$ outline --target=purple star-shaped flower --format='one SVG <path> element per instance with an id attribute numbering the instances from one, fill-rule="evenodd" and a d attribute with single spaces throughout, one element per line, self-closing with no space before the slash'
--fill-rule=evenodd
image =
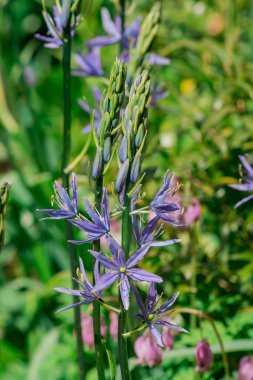
<path id="1" fill-rule="evenodd" d="M 103 198 L 101 204 L 103 217 L 99 214 L 97 210 L 93 210 L 88 200 L 85 199 L 84 202 L 85 208 L 91 220 L 91 221 L 84 217 L 74 219 L 70 219 L 69 222 L 74 225 L 87 234 L 88 239 L 83 241 L 78 241 L 72 240 L 68 242 L 78 245 L 94 241 L 99 239 L 103 236 L 108 234 L 110 229 L 110 220 L 108 199 L 107 192 L 106 188 L 103 188 Z"/>
<path id="2" fill-rule="evenodd" d="M 95 48 L 92 50 L 88 51 L 86 55 L 80 54 L 82 53 L 77 53 L 74 55 L 74 59 L 79 68 L 72 70 L 72 75 L 76 76 L 87 77 L 99 77 L 103 75 L 103 70 L 101 60 L 100 52 L 100 48 Z"/>
<path id="3" fill-rule="evenodd" d="M 49 217 L 44 218 L 41 220 L 48 219 L 68 219 L 76 216 L 77 214 L 78 201 L 77 190 L 76 174 L 72 172 L 72 177 L 71 186 L 73 195 L 72 196 L 72 201 L 69 196 L 66 190 L 61 185 L 58 181 L 55 181 L 54 187 L 55 189 L 55 202 L 59 208 L 58 210 L 52 209 L 42 209 L 36 210 L 49 215 Z"/>
<path id="4" fill-rule="evenodd" d="M 65 8 L 69 6 L 67 2 L 63 10 L 63 7 L 59 8 L 58 6 L 53 6 L 53 17 L 51 17 L 49 13 L 45 10 L 42 13 L 44 19 L 48 29 L 48 36 L 45 36 L 38 33 L 34 35 L 38 39 L 46 43 L 43 45 L 48 48 L 52 48 L 52 49 L 61 47 L 64 43 L 63 32 L 63 27 L 66 23 L 69 16 L 70 18 L 70 9 Z M 75 32 L 75 28 L 77 20 L 75 17 L 71 25 L 71 37 L 73 38 Z"/>
<path id="5" fill-rule="evenodd" d="M 93 86 L 92 89 L 96 103 L 96 107 L 94 113 L 94 128 L 97 129 L 100 123 L 100 121 L 102 117 L 100 110 L 100 100 L 102 95 L 100 90 L 95 86 Z M 84 101 L 80 99 L 79 98 L 78 103 L 80 106 L 86 113 L 91 114 L 92 112 L 92 110 L 88 104 Z M 82 130 L 82 133 L 86 133 L 90 132 L 91 128 L 91 124 L 87 124 Z"/>
<path id="6" fill-rule="evenodd" d="M 178 201 L 173 200 L 173 196 L 175 193 L 176 188 L 172 186 L 173 178 L 173 174 L 169 174 L 169 172 L 167 172 L 164 177 L 162 186 L 154 198 L 150 205 L 150 209 L 154 211 L 158 218 L 163 220 L 173 225 L 178 226 L 182 225 L 176 218 L 172 218 L 170 215 L 174 216 L 181 213 L 181 209 L 180 205 Z"/>
<path id="7" fill-rule="evenodd" d="M 86 42 L 88 48 L 101 47 L 111 45 L 118 43 L 123 38 L 123 47 L 128 50 L 129 46 L 129 40 L 133 39 L 135 42 L 139 32 L 139 20 L 137 19 L 132 22 L 129 27 L 126 28 L 122 38 L 121 31 L 121 21 L 119 16 L 117 16 L 114 21 L 113 21 L 107 8 L 102 8 L 101 12 L 102 24 L 104 29 L 108 36 L 99 36 Z"/>
<path id="8" fill-rule="evenodd" d="M 77 280 L 75 279 L 82 289 L 80 290 L 75 290 L 63 287 L 57 287 L 53 289 L 61 293 L 68 294 L 76 296 L 78 296 L 84 299 L 83 301 L 64 307 L 58 310 L 57 313 L 60 312 L 70 309 L 74 307 L 78 306 L 92 302 L 97 299 L 101 297 L 101 292 L 98 292 L 94 293 L 92 289 L 93 289 L 93 285 L 89 280 L 85 271 L 82 259 L 79 257 L 81 276 L 82 277 Z M 94 267 L 94 275 L 95 285 L 99 280 L 100 278 L 98 261 L 96 261 Z"/>
<path id="9" fill-rule="evenodd" d="M 93 292 L 101 291 L 111 285 L 117 280 L 119 281 L 118 287 L 119 286 L 122 302 L 126 310 L 128 310 L 130 303 L 130 285 L 128 277 L 133 280 L 136 281 L 158 282 L 159 283 L 163 281 L 161 277 L 146 271 L 139 268 L 133 268 L 147 253 L 150 247 L 150 243 L 145 244 L 131 255 L 129 259 L 125 262 L 125 255 L 122 248 L 115 240 L 108 236 L 107 239 L 112 256 L 112 260 L 101 253 L 91 250 L 89 251 L 96 259 L 102 263 L 105 268 L 110 269 L 107 273 L 103 275 L 93 288 Z"/>
<path id="10" fill-rule="evenodd" d="M 253 164 L 253 158 L 252 156 L 248 154 L 244 156 L 240 155 L 239 158 L 242 164 L 242 181 L 245 183 L 237 184 L 232 184 L 228 186 L 232 188 L 241 191 L 252 191 L 253 189 L 253 169 L 250 163 Z M 247 196 L 237 203 L 236 202 L 235 208 L 239 207 L 240 206 L 253 198 L 253 194 L 252 194 L 248 196 Z"/>
<path id="11" fill-rule="evenodd" d="M 156 231 L 155 230 L 159 221 L 160 217 L 156 216 L 149 221 L 146 225 L 142 231 L 140 227 L 137 214 L 135 212 L 135 206 L 139 201 L 142 197 L 139 195 L 142 185 L 138 186 L 131 199 L 131 203 L 132 221 L 134 233 L 137 242 L 139 246 L 141 246 L 149 242 L 151 243 L 151 246 L 165 246 L 170 245 L 181 242 L 182 239 L 172 239 L 161 241 L 156 240 L 163 232 L 162 227 Z"/>
<path id="12" fill-rule="evenodd" d="M 168 310 L 175 302 L 179 294 L 180 293 L 175 293 L 173 297 L 165 302 L 165 303 L 155 310 L 156 307 L 160 300 L 159 298 L 157 302 L 157 293 L 156 288 L 154 282 L 150 286 L 145 307 L 140 296 L 134 284 L 132 286 L 136 299 L 141 311 L 141 314 L 137 314 L 136 317 L 142 320 L 147 324 L 150 331 L 154 337 L 156 341 L 159 346 L 164 347 L 162 339 L 162 335 L 156 327 L 157 326 L 167 327 L 178 331 L 188 333 L 185 329 L 169 322 L 165 320 L 172 312 Z"/>

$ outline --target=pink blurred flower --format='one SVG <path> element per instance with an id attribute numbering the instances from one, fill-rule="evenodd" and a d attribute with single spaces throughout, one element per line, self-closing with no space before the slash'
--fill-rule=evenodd
<path id="1" fill-rule="evenodd" d="M 238 372 L 238 376 L 237 376 L 236 380 L 253 380 L 253 356 L 244 356 L 240 361 Z"/>
<path id="2" fill-rule="evenodd" d="M 83 313 L 82 312 L 81 317 L 82 338 L 82 339 L 85 346 L 86 346 L 90 349 L 93 349 L 94 347 L 94 337 L 93 322 L 93 317 L 85 313 Z M 106 332 L 106 326 L 104 320 L 104 318 L 101 318 L 101 335 L 104 336 L 105 336 Z"/>
<path id="3" fill-rule="evenodd" d="M 187 207 L 184 213 L 184 224 L 188 226 L 195 222 L 199 220 L 201 212 L 201 207 L 200 203 L 197 198 L 192 198 L 191 200 L 191 204 Z"/>
<path id="4" fill-rule="evenodd" d="M 161 347 L 158 346 L 155 340 L 151 334 L 147 331 L 146 331 L 143 336 L 138 337 L 134 345 L 134 349 L 137 356 L 137 362 L 140 364 L 147 365 L 150 367 L 152 367 L 156 365 L 160 365 L 162 361 L 162 351 Z"/>
<path id="5" fill-rule="evenodd" d="M 209 343 L 205 340 L 200 340 L 197 345 L 196 348 L 196 358 L 197 364 L 196 371 L 203 372 L 205 372 L 209 370 L 213 361 L 213 354 L 210 348 L 210 347 Z"/>
<path id="6" fill-rule="evenodd" d="M 163 330 L 162 336 L 162 340 L 165 347 L 169 350 L 171 350 L 173 348 L 174 344 L 174 336 L 169 328 L 165 327 Z"/>
<path id="7" fill-rule="evenodd" d="M 114 341 L 117 341 L 118 335 L 118 317 L 116 313 L 112 312 L 109 313 L 110 323 L 110 330 L 109 328 L 110 334 L 111 336 Z"/>

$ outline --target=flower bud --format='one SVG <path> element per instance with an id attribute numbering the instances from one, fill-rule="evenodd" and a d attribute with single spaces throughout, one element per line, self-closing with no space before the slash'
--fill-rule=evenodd
<path id="1" fill-rule="evenodd" d="M 109 162 L 111 155 L 111 138 L 110 136 L 105 139 L 104 148 L 103 157 L 104 155 L 104 162 L 107 163 Z"/>
<path id="2" fill-rule="evenodd" d="M 121 166 L 119 170 L 116 182 L 116 184 L 115 188 L 118 193 L 120 193 L 122 190 L 125 184 L 127 178 L 129 167 L 129 160 L 127 159 Z"/>
<path id="3" fill-rule="evenodd" d="M 252 380 L 253 378 L 253 356 L 244 356 L 240 361 L 238 372 L 238 376 L 237 376 L 236 380 Z"/>
<path id="4" fill-rule="evenodd" d="M 137 360 L 139 364 L 147 365 L 150 367 L 161 364 L 162 360 L 162 351 L 161 347 L 158 346 L 153 337 L 149 332 L 148 332 L 141 336 L 135 341 L 134 348 L 136 354 L 138 359 Z"/>
<path id="5" fill-rule="evenodd" d="M 200 340 L 197 345 L 196 348 L 196 358 L 197 364 L 196 371 L 203 372 L 205 372 L 209 370 L 213 361 L 213 354 L 210 348 L 210 347 L 209 343 L 205 340 Z"/>
<path id="6" fill-rule="evenodd" d="M 124 136 L 121 142 L 119 152 L 119 156 L 120 160 L 122 163 L 126 161 L 127 157 L 127 149 L 128 151 L 127 135 L 124 135 Z"/>
<path id="7" fill-rule="evenodd" d="M 194 198 L 191 200 L 191 204 L 187 207 L 185 212 L 184 215 L 184 224 L 188 226 L 199 220 L 201 212 L 201 206 L 198 200 L 199 199 Z"/>
<path id="8" fill-rule="evenodd" d="M 112 340 L 117 341 L 118 335 L 118 317 L 116 313 L 112 312 L 109 313 L 110 321 L 110 329 L 109 329 Z"/>
<path id="9" fill-rule="evenodd" d="M 134 185 L 137 182 L 140 176 L 141 166 L 141 156 L 138 152 L 135 156 L 131 169 L 130 176 L 130 180 Z"/>
<path id="10" fill-rule="evenodd" d="M 135 137 L 135 146 L 137 149 L 141 146 L 144 136 L 144 126 L 145 125 L 141 124 L 138 129 L 137 133 Z"/>
<path id="11" fill-rule="evenodd" d="M 172 349 L 174 345 L 174 336 L 169 328 L 165 327 L 163 330 L 162 337 L 162 341 L 164 345 L 168 350 L 172 350 Z"/>
<path id="12" fill-rule="evenodd" d="M 82 339 L 85 346 L 87 346 L 91 351 L 94 347 L 94 341 L 93 318 L 89 315 L 85 313 L 83 313 L 82 312 L 81 317 L 82 338 Z M 106 335 L 106 326 L 103 318 L 101 318 L 101 335 L 104 336 Z"/>
<path id="13" fill-rule="evenodd" d="M 100 148 L 98 148 L 96 154 L 95 159 L 93 163 L 92 172 L 92 178 L 95 180 L 97 180 L 99 177 L 101 173 L 102 169 L 102 153 Z"/>

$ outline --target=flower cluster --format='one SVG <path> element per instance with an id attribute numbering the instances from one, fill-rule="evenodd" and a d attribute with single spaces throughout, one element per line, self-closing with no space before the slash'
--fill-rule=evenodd
<path id="1" fill-rule="evenodd" d="M 156 327 L 163 326 L 180 331 L 185 332 L 186 330 L 167 321 L 166 318 L 172 313 L 168 309 L 172 306 L 178 296 L 178 292 L 172 298 L 156 309 L 157 301 L 156 302 L 157 294 L 155 287 L 155 283 L 160 283 L 164 280 L 159 276 L 137 267 L 137 265 L 147 254 L 151 246 L 175 244 L 181 240 L 173 239 L 167 241 L 157 242 L 152 239 L 150 235 L 154 232 L 156 226 L 159 220 L 167 220 L 168 216 L 164 216 L 161 210 L 168 213 L 176 209 L 174 204 L 170 205 L 169 197 L 166 198 L 168 203 L 164 202 L 164 194 L 170 193 L 170 181 L 166 172 L 163 185 L 149 206 L 151 210 L 159 210 L 151 225 L 149 222 L 141 235 L 142 239 L 139 243 L 139 248 L 133 252 L 127 260 L 126 260 L 124 251 L 116 239 L 110 232 L 110 216 L 107 190 L 103 188 L 103 197 L 101 205 L 102 211 L 102 215 L 99 214 L 97 210 L 93 208 L 88 200 L 84 198 L 84 205 L 87 216 L 82 215 L 78 210 L 78 201 L 76 175 L 72 173 L 72 200 L 65 189 L 61 186 L 59 182 L 55 182 L 55 198 L 58 209 L 38 210 L 49 215 L 46 219 L 64 219 L 86 233 L 88 239 L 80 241 L 71 241 L 71 243 L 78 244 L 82 244 L 98 240 L 105 235 L 110 252 L 109 256 L 104 253 L 89 249 L 89 253 L 95 258 L 94 275 L 94 284 L 91 283 L 87 276 L 83 262 L 80 258 L 80 267 L 76 281 L 80 285 L 81 290 L 70 289 L 62 287 L 55 288 L 56 291 L 63 293 L 80 297 L 82 301 L 62 308 L 58 312 L 95 301 L 101 301 L 101 297 L 104 290 L 113 284 L 117 283 L 120 291 L 121 297 L 125 310 L 128 310 L 130 305 L 130 291 L 132 286 L 135 296 L 141 311 L 136 317 L 146 323 L 157 343 L 163 347 L 164 345 L 161 338 L 161 334 Z M 145 282 L 150 283 L 150 286 L 145 308 L 141 300 L 141 298 L 134 283 Z M 135 235 L 138 235 L 135 222 L 135 218 L 132 218 Z M 103 273 L 101 276 L 98 267 L 99 262 L 103 267 Z M 136 203 L 136 194 L 133 195 L 132 203 Z M 178 224 L 172 219 L 168 220 L 173 224 Z"/>

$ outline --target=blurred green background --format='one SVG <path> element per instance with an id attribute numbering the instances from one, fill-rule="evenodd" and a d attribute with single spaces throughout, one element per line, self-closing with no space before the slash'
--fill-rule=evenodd
<path id="1" fill-rule="evenodd" d="M 150 142 L 145 163 L 147 169 L 148 197 L 152 197 L 159 187 L 164 172 L 169 168 L 184 185 L 180 195 L 186 208 L 192 197 L 199 199 L 202 211 L 200 221 L 190 228 L 169 231 L 169 237 L 183 237 L 183 244 L 154 251 L 144 265 L 165 277 L 164 292 L 169 293 L 179 289 L 181 293 L 178 305 L 182 307 L 194 306 L 208 313 L 214 318 L 227 348 L 232 380 L 236 377 L 239 359 L 253 352 L 253 259 L 252 202 L 235 211 L 234 205 L 243 195 L 226 186 L 238 180 L 238 154 L 253 152 L 253 2 L 249 0 L 200 1 L 186 0 L 164 0 L 163 21 L 155 46 L 157 52 L 171 59 L 171 66 L 151 69 L 151 79 L 164 83 L 170 94 L 150 111 Z M 75 344 L 71 311 L 55 316 L 55 310 L 69 301 L 67 296 L 57 294 L 52 290 L 55 285 L 69 286 L 69 264 L 64 233 L 63 222 L 49 221 L 41 222 L 36 208 L 49 208 L 53 181 L 60 177 L 60 166 L 62 126 L 62 103 L 61 50 L 46 50 L 34 36 L 37 31 L 45 32 L 39 0 L 0 0 L 0 182 L 11 182 L 12 186 L 6 220 L 6 245 L 0 257 L 0 378 L 4 380 L 76 379 L 77 375 Z M 217 340 L 205 322 L 200 330 L 198 322 L 184 316 L 184 326 L 192 331 L 190 336 L 177 336 L 174 350 L 166 355 L 161 367 L 152 369 L 143 368 L 142 379 L 195 379 L 194 349 L 184 351 L 186 347 L 193 348 L 201 337 L 208 338 L 212 345 L 217 345 Z M 90 120 L 77 103 L 77 99 L 84 97 L 93 105 L 91 86 L 96 84 L 103 90 L 106 85 L 98 78 L 73 78 L 73 105 L 72 158 L 76 156 L 84 146 L 86 137 L 80 131 Z M 93 1 L 86 13 L 73 44 L 73 51 L 83 50 L 86 39 L 102 34 L 100 11 L 102 6 L 108 7 L 113 15 L 116 11 L 116 1 Z M 78 169 L 81 194 L 92 197 L 86 174 L 87 162 L 95 156 L 92 145 Z M 140 0 L 129 7 L 128 21 L 140 14 L 144 17 L 154 1 Z M 119 48 L 116 46 L 101 50 L 106 78 Z M 221 355 L 217 353 L 211 373 L 202 375 L 202 379 L 224 379 Z M 89 371 L 87 379 L 96 379 L 94 353 L 86 349 L 86 359 Z M 108 185 L 115 176 L 115 167 L 108 177 Z M 87 266 L 91 270 L 91 262 L 86 254 Z M 87 247 L 79 250 L 84 258 Z M 196 285 L 191 281 L 196 273 Z"/>

